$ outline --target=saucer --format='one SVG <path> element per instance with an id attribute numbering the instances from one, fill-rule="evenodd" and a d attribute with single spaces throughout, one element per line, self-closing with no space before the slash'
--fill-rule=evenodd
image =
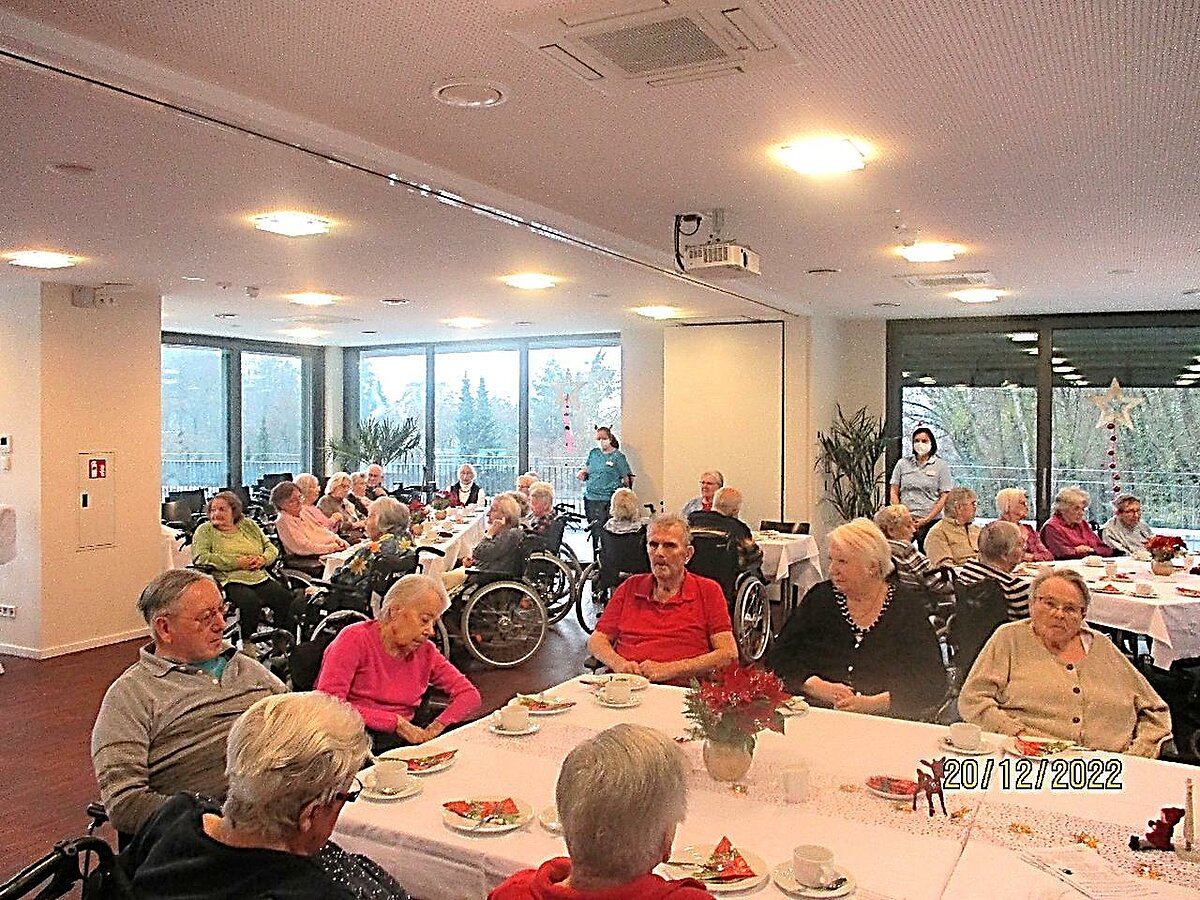
<path id="1" fill-rule="evenodd" d="M 809 711 L 810 707 L 808 703 L 803 697 L 798 696 L 794 696 L 777 707 L 777 711 L 784 717 L 790 717 L 804 715 Z"/>
<path id="2" fill-rule="evenodd" d="M 847 879 L 845 883 L 836 889 L 831 889 L 805 886 L 796 881 L 792 869 L 792 862 L 784 862 L 774 868 L 771 873 L 772 879 L 778 888 L 790 896 L 809 898 L 833 898 L 846 896 L 854 892 L 857 886 L 855 879 L 849 871 L 839 866 L 833 867 L 837 875 Z"/>
<path id="3" fill-rule="evenodd" d="M 638 706 L 641 702 L 640 698 L 633 696 L 627 702 L 617 703 L 606 700 L 603 696 L 596 694 L 595 699 L 599 705 L 612 709 L 623 709 L 632 708 Z"/>
<path id="4" fill-rule="evenodd" d="M 495 734 L 508 737 L 515 737 L 531 735 L 536 733 L 540 730 L 540 726 L 536 723 L 530 722 L 526 729 L 514 731 L 503 729 L 494 723 L 488 725 L 490 731 Z"/>
<path id="5" fill-rule="evenodd" d="M 996 745 L 984 739 L 981 740 L 980 746 L 974 749 L 963 748 L 956 745 L 950 740 L 948 734 L 939 739 L 939 745 L 941 749 L 949 751 L 953 753 L 970 756 L 990 755 L 998 752 L 1000 748 Z"/>
<path id="6" fill-rule="evenodd" d="M 521 828 L 533 818 L 532 807 L 526 802 L 518 798 L 511 798 L 518 811 L 517 818 L 511 822 L 485 822 L 456 814 L 447 809 L 443 809 L 443 821 L 446 826 L 455 830 L 476 835 L 505 833 Z M 494 796 L 488 796 L 474 799 L 483 800 L 500 800 L 505 798 Z"/>
<path id="7" fill-rule="evenodd" d="M 423 790 L 423 786 L 419 780 L 410 775 L 408 782 L 404 787 L 390 790 L 380 790 L 375 787 L 374 771 L 370 771 L 363 774 L 361 781 L 363 785 L 362 798 L 374 802 L 391 802 L 406 799 L 420 794 Z"/>
<path id="8" fill-rule="evenodd" d="M 545 830 L 554 834 L 563 834 L 563 827 L 556 806 L 552 804 L 543 809 L 538 815 L 539 822 Z"/>
<path id="9" fill-rule="evenodd" d="M 738 851 L 747 864 L 753 871 L 754 875 L 729 881 L 699 879 L 711 894 L 734 893 L 754 890 L 768 880 L 768 867 L 761 858 L 752 852 L 744 850 L 739 847 Z M 661 867 L 671 879 L 680 879 L 689 877 L 698 878 L 691 863 L 700 865 L 708 861 L 711 850 L 693 846 L 688 846 L 675 850 L 673 854 L 683 859 L 661 863 Z"/>

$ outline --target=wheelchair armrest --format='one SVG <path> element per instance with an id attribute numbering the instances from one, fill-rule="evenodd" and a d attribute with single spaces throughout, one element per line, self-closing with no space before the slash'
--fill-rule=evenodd
<path id="1" fill-rule="evenodd" d="M 414 550 L 415 554 L 419 557 L 423 553 L 440 557 L 445 557 L 445 550 L 436 547 L 425 545 L 417 545 Z"/>
<path id="2" fill-rule="evenodd" d="M 103 802 L 99 801 L 91 801 L 86 808 L 86 814 L 91 820 L 90 831 L 108 822 L 109 818 Z"/>

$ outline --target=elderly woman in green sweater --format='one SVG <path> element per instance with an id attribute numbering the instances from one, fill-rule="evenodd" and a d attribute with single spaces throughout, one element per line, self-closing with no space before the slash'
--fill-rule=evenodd
<path id="1" fill-rule="evenodd" d="M 1104 635 L 1095 633 L 1084 623 L 1090 596 L 1087 584 L 1077 572 L 1063 568 L 1040 574 L 1031 585 L 1030 618 L 1005 624 L 995 631 L 979 655 L 964 684 L 958 700 L 960 715 L 986 730 L 1011 735 L 1058 738 L 1093 749 L 1156 758 L 1163 743 L 1171 737 L 1171 719 L 1167 705 L 1146 680 Z"/>
<path id="2" fill-rule="evenodd" d="M 221 491 L 209 501 L 208 521 L 198 527 L 193 537 L 193 563 L 213 569 L 214 576 L 224 589 L 227 599 L 237 607 L 245 650 L 253 652 L 249 640 L 259 625 L 264 607 L 272 608 L 275 626 L 288 629 L 292 624 L 291 609 L 294 599 L 291 593 L 279 582 L 269 576 L 265 569 L 277 559 L 278 551 L 254 521 L 245 517 L 239 498 L 233 492 Z"/>

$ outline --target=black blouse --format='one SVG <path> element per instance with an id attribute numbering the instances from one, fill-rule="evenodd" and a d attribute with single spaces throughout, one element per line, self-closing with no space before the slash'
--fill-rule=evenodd
<path id="1" fill-rule="evenodd" d="M 855 647 L 855 631 L 842 613 L 832 582 L 826 581 L 811 588 L 776 640 L 764 664 L 782 678 L 790 691 L 801 694 L 805 680 L 814 675 L 827 681 L 847 684 L 863 695 L 891 692 L 891 716 L 903 718 L 930 717 L 946 694 L 947 678 L 936 636 L 924 610 L 923 600 L 903 585 L 895 584 L 895 594 L 876 622 Z"/>

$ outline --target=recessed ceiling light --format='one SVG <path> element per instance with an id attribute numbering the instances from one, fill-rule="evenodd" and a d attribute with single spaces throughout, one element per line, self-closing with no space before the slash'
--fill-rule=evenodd
<path id="1" fill-rule="evenodd" d="M 299 293 L 285 295 L 290 302 L 295 304 L 307 306 L 322 306 L 334 304 L 338 298 L 339 299 L 337 295 L 321 292 L 301 292 Z"/>
<path id="2" fill-rule="evenodd" d="M 1128 268 L 1116 268 L 1108 270 L 1107 274 L 1114 275 L 1126 275 L 1135 274 L 1135 270 Z"/>
<path id="3" fill-rule="evenodd" d="M 1193 381 L 1186 381 L 1181 379 L 1177 379 L 1174 383 L 1175 386 L 1184 387 L 1189 387 L 1194 385 L 1196 383 Z"/>
<path id="4" fill-rule="evenodd" d="M 89 176 L 95 173 L 95 168 L 82 164 L 65 162 L 61 162 L 50 165 L 48 169 L 57 174 L 79 177 L 84 177 Z"/>
<path id="5" fill-rule="evenodd" d="M 895 252 L 910 262 L 917 263 L 940 262 L 953 261 L 957 255 L 966 251 L 962 245 L 941 242 L 923 241 L 898 246 Z"/>
<path id="6" fill-rule="evenodd" d="M 971 304 L 995 302 L 1001 297 L 1007 295 L 1005 291 L 992 288 L 969 288 L 950 293 L 955 298 L 961 302 Z"/>
<path id="7" fill-rule="evenodd" d="M 935 378 L 928 376 L 923 376 L 917 379 L 919 383 L 926 385 L 933 385 L 937 383 Z"/>
<path id="8" fill-rule="evenodd" d="M 658 320 L 665 320 L 683 317 L 683 309 L 672 306 L 644 306 L 633 308 L 631 311 L 643 317 Z"/>
<path id="9" fill-rule="evenodd" d="M 253 216 L 251 220 L 256 229 L 289 237 L 294 237 L 324 234 L 328 232 L 334 223 L 329 219 L 308 213 L 296 211 L 276 211 Z"/>
<path id="10" fill-rule="evenodd" d="M 441 102 L 452 107 L 472 109 L 491 108 L 501 105 L 507 100 L 507 89 L 504 85 L 480 79 L 467 79 L 440 83 L 433 86 L 433 96 Z"/>
<path id="11" fill-rule="evenodd" d="M 1052 366 L 1052 371 L 1057 374 L 1061 374 L 1073 372 L 1075 371 L 1075 367 L 1067 365 Z"/>
<path id="12" fill-rule="evenodd" d="M 183 281 L 192 282 L 204 282 L 205 278 L 200 276 L 188 275 L 184 275 L 180 277 Z"/>
<path id="13" fill-rule="evenodd" d="M 233 312 L 223 312 L 221 313 L 214 314 L 214 317 L 218 319 L 225 320 L 233 319 L 238 317 L 238 314 Z"/>
<path id="14" fill-rule="evenodd" d="M 600 299 L 606 299 L 611 298 L 612 294 L 608 292 L 598 291 L 592 293 L 592 297 Z"/>
<path id="15" fill-rule="evenodd" d="M 482 327 L 486 325 L 487 321 L 479 318 L 463 316 L 465 317 L 456 317 L 444 320 L 443 321 L 445 325 L 455 328 L 464 329 L 474 329 Z"/>
<path id="16" fill-rule="evenodd" d="M 529 272 L 525 273 L 517 273 L 505 276 L 501 280 L 510 287 L 525 290 L 541 290 L 554 287 L 560 280 L 555 277 L 544 273 Z"/>
<path id="17" fill-rule="evenodd" d="M 1085 386 L 1089 386 L 1090 382 L 1086 380 L 1080 380 L 1075 382 L 1075 386 L 1080 387 Z"/>
<path id="18" fill-rule="evenodd" d="M 1195 372 L 1200 372 L 1200 364 L 1193 364 L 1185 367 L 1188 371 Z"/>
<path id="19" fill-rule="evenodd" d="M 900 307 L 901 303 L 892 301 L 879 301 L 872 303 L 872 306 L 876 308 L 895 308 Z"/>
<path id="20" fill-rule="evenodd" d="M 374 335 L 379 332 L 376 330 L 362 330 L 361 333 L 365 335 Z"/>
<path id="21" fill-rule="evenodd" d="M 1023 352 L 1029 355 L 1035 356 L 1039 355 L 1039 350 L 1035 347 L 1029 348 L 1024 350 Z"/>
<path id="22" fill-rule="evenodd" d="M 304 326 L 300 326 L 282 331 L 281 333 L 300 341 L 312 341 L 326 333 L 315 328 Z"/>
<path id="23" fill-rule="evenodd" d="M 1063 374 L 1063 379 L 1071 381 L 1076 381 L 1080 380 L 1084 377 L 1077 373 L 1073 372 Z"/>
<path id="24" fill-rule="evenodd" d="M 74 267 L 81 258 L 60 252 L 37 250 L 28 250 L 11 252 L 4 255 L 10 265 L 41 269 L 53 269 Z"/>
<path id="25" fill-rule="evenodd" d="M 1008 339 L 1016 343 L 1037 342 L 1039 333 L 1027 331 L 1025 332 L 1014 332 L 1007 335 Z"/>
<path id="26" fill-rule="evenodd" d="M 865 169 L 866 156 L 860 146 L 850 139 L 837 137 L 818 137 L 782 145 L 775 150 L 775 154 L 782 163 L 800 174 L 818 176 L 850 172 Z"/>
<path id="27" fill-rule="evenodd" d="M 1060 356 L 1056 356 L 1051 358 L 1052 365 L 1060 365 L 1066 362 L 1068 358 Z"/>
<path id="28" fill-rule="evenodd" d="M 904 378 L 908 378 L 912 375 L 911 371 L 902 371 L 901 373 L 901 377 Z"/>
<path id="29" fill-rule="evenodd" d="M 403 305 L 408 304 L 411 302 L 409 298 L 401 297 L 387 297 L 381 298 L 380 302 L 386 305 Z"/>

